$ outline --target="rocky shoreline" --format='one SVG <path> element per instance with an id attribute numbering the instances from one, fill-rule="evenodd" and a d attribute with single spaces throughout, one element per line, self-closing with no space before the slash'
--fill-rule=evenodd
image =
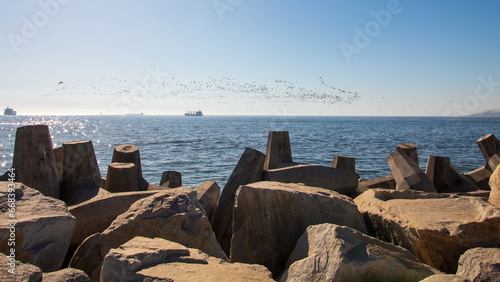
<path id="1" fill-rule="evenodd" d="M 418 164 L 417 146 L 401 142 L 387 158 L 391 175 L 369 180 L 359 178 L 356 172 L 355 159 L 347 156 L 333 156 L 332 167 L 294 163 L 288 131 L 270 131 L 265 154 L 250 148 L 245 149 L 223 189 L 214 182 L 208 180 L 195 188 L 183 187 L 181 173 L 172 171 L 163 172 L 160 185 L 150 184 L 143 178 L 139 148 L 129 143 L 115 147 L 106 178 L 101 176 L 91 140 L 68 142 L 57 148 L 53 148 L 48 125 L 33 125 L 17 128 L 13 165 L 0 179 L 0 203 L 2 214 L 0 225 L 0 280 L 5 281 L 452 281 L 500 281 L 500 141 L 490 133 L 476 141 L 485 160 L 485 166 L 468 173 L 459 173 L 445 156 L 429 156 L 426 172 Z"/>

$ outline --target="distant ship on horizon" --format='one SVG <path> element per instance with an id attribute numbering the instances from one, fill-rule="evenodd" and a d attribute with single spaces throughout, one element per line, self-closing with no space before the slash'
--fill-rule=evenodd
<path id="1" fill-rule="evenodd" d="M 4 115 L 17 115 L 17 113 L 14 109 L 7 107 L 8 108 L 4 109 Z"/>
<path id="2" fill-rule="evenodd" d="M 127 113 L 124 115 L 135 116 L 139 116 L 140 115 L 141 116 L 145 114 L 142 112 L 140 113 Z"/>
<path id="3" fill-rule="evenodd" d="M 196 111 L 189 111 L 185 113 L 185 116 L 203 116 L 203 114 L 199 109 L 198 111 L 194 112 Z"/>

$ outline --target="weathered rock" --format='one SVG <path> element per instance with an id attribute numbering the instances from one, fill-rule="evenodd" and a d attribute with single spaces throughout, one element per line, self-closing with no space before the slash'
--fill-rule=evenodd
<path id="1" fill-rule="evenodd" d="M 231 243 L 233 216 L 233 208 L 235 201 L 235 195 L 239 186 L 259 181 L 262 179 L 263 167 L 266 156 L 259 151 L 246 147 L 226 184 L 223 189 L 217 207 L 213 224 L 213 229 L 222 248 L 227 255 L 229 255 Z"/>
<path id="2" fill-rule="evenodd" d="M 474 248 L 468 250 L 460 256 L 457 274 L 458 275 L 469 281 L 483 281 L 500 282 L 500 248 Z"/>
<path id="3" fill-rule="evenodd" d="M 7 256 L 1 253 L 0 254 L 0 281 L 33 282 L 42 282 L 42 271 L 38 267 L 31 264 L 23 263 L 20 261 L 13 259 L 12 260 Z"/>
<path id="4" fill-rule="evenodd" d="M 416 165 L 419 166 L 419 163 L 417 149 L 416 145 L 411 143 L 399 143 L 397 146 L 396 150 L 401 153 L 407 156 L 412 160 L 413 160 Z"/>
<path id="5" fill-rule="evenodd" d="M 381 177 L 370 180 L 359 182 L 358 187 L 363 189 L 366 188 L 379 188 L 392 189 L 396 189 L 396 182 L 393 175 L 391 175 L 393 174 Z"/>
<path id="6" fill-rule="evenodd" d="M 361 215 L 351 199 L 334 191 L 313 187 L 294 184 L 287 184 L 275 182 L 259 182 L 239 187 L 234 208 L 233 225 L 233 234 L 231 244 L 231 261 L 265 265 L 272 272 L 274 277 L 278 276 L 284 269 L 288 257 L 299 238 L 309 225 L 324 223 L 332 223 L 349 226 L 365 233 L 366 228 Z"/>
<path id="7" fill-rule="evenodd" d="M 493 172 L 496 168 L 496 167 L 500 165 L 500 153 L 498 153 L 496 154 L 491 156 L 488 161 L 488 165 L 491 169 Z"/>
<path id="8" fill-rule="evenodd" d="M 160 186 L 162 186 L 170 188 L 176 188 L 182 186 L 182 176 L 180 172 L 172 171 L 164 171 L 162 175 L 160 182 Z"/>
<path id="9" fill-rule="evenodd" d="M 494 172 L 491 176 L 489 181 L 489 185 L 491 190 L 489 198 L 489 201 L 498 208 L 500 208 L 500 166 L 497 166 L 497 167 Z"/>
<path id="10" fill-rule="evenodd" d="M 137 181 L 138 177 L 136 165 L 132 163 L 112 163 L 108 165 L 108 170 L 105 184 L 104 189 L 108 191 L 113 193 L 120 192 L 124 192 L 139 191 L 139 186 Z"/>
<path id="11" fill-rule="evenodd" d="M 307 186 L 311 186 L 335 191 L 344 194 L 352 192 L 358 187 L 358 176 L 353 170 L 339 169 L 325 166 L 301 164 L 292 166 L 264 171 L 262 178 L 263 181 L 272 181 L 284 183 L 301 183 Z"/>
<path id="12" fill-rule="evenodd" d="M 477 140 L 477 144 L 481 151 L 485 160 L 486 160 L 486 168 L 490 169 L 492 172 L 494 169 L 494 167 L 490 167 L 488 163 L 489 163 L 489 159 L 494 155 L 498 153 L 500 153 L 500 142 L 493 134 L 489 134 L 487 135 L 482 137 Z"/>
<path id="13" fill-rule="evenodd" d="M 449 190 L 451 185 L 451 175 L 450 177 L 451 163 L 449 157 L 433 156 L 429 156 L 426 169 L 426 174 L 432 182 L 434 186 L 438 192 Z"/>
<path id="14" fill-rule="evenodd" d="M 332 167 L 335 168 L 342 169 L 346 169 L 350 170 L 355 171 L 355 158 L 351 157 L 335 155 L 332 163 Z"/>
<path id="15" fill-rule="evenodd" d="M 499 246 L 500 242 L 500 210 L 481 199 L 473 197 L 449 197 L 436 193 L 430 193 L 408 190 L 404 191 L 379 189 L 372 189 L 357 197 L 354 201 L 364 216 L 368 229 L 368 234 L 388 242 L 404 247 L 416 255 L 421 261 L 446 273 L 455 273 L 459 256 L 468 249 L 475 247 Z"/>
<path id="16" fill-rule="evenodd" d="M 206 181 L 194 189 L 197 193 L 198 200 L 201 206 L 205 212 L 210 222 L 213 223 L 214 218 L 215 216 L 215 212 L 217 208 L 217 204 L 220 196 L 220 188 L 216 182 L 212 181 Z"/>
<path id="17" fill-rule="evenodd" d="M 71 268 L 67 268 L 54 272 L 47 273 L 43 273 L 43 281 L 58 282 L 89 282 L 91 281 L 89 277 L 82 271 L 77 269 Z"/>
<path id="18" fill-rule="evenodd" d="M 488 183 L 490 177 L 493 171 L 485 167 L 482 167 L 467 173 L 463 173 L 464 178 L 465 177 L 475 184 L 479 189 L 484 190 L 488 190 L 490 189 Z"/>
<path id="19" fill-rule="evenodd" d="M 63 148 L 62 174 L 61 179 L 61 199 L 65 201 L 68 205 L 74 205 L 90 199 L 98 194 L 101 184 L 101 176 L 99 168 L 92 143 L 90 140 L 84 140 L 82 141 L 75 141 L 64 143 Z"/>
<path id="20" fill-rule="evenodd" d="M 468 281 L 456 275 L 450 274 L 439 274 L 431 276 L 430 276 L 420 281 L 421 282 L 468 282 Z"/>
<path id="21" fill-rule="evenodd" d="M 8 189 L 12 187 L 12 183 L 9 187 L 9 182 L 0 182 L 0 209 L 2 212 L 2 219 L 0 222 L 0 251 L 5 254 L 10 255 L 10 250 L 13 246 L 9 246 L 8 242 L 11 237 L 11 230 L 15 230 L 15 246 L 16 259 L 26 263 L 34 264 L 44 271 L 54 271 L 60 269 L 70 241 L 75 225 L 75 218 L 69 213 L 65 204 L 61 201 L 51 197 L 47 197 L 36 190 L 25 186 L 20 183 L 14 183 L 15 191 Z M 13 199 L 10 195 L 15 195 L 15 212 L 11 214 L 11 202 L 7 199 Z M 15 224 L 15 229 L 10 228 L 11 224 Z M 17 220 L 17 222 L 12 222 L 8 220 Z"/>
<path id="22" fill-rule="evenodd" d="M 133 203 L 141 199 L 151 196 L 159 191 L 138 191 L 136 192 L 110 193 L 101 197 L 97 197 L 74 206 L 69 207 L 69 211 L 76 219 L 76 224 L 70 244 L 70 250 L 74 251 L 86 238 L 93 234 L 101 232 L 108 228 L 115 219 L 121 214 L 127 211 Z"/>
<path id="23" fill-rule="evenodd" d="M 133 190 L 146 191 L 148 188 L 148 182 L 143 178 L 141 161 L 139 149 L 135 145 L 126 144 L 124 145 L 120 145 L 114 148 L 112 160 L 112 163 L 116 162 L 129 163 L 133 163 L 137 170 L 137 182 L 139 186 L 138 189 Z"/>
<path id="24" fill-rule="evenodd" d="M 419 281 L 424 278 L 441 272 L 420 262 L 412 253 L 407 250 L 366 235 L 358 231 L 348 227 L 331 224 L 321 224 L 308 227 L 297 243 L 294 250 L 288 258 L 287 268 L 281 277 L 280 281 Z"/>
<path id="25" fill-rule="evenodd" d="M 59 181 L 50 133 L 47 125 L 29 125 L 17 128 L 13 159 L 13 166 L 16 176 L 15 181 L 20 182 L 39 191 L 45 195 L 58 199 L 61 199 L 61 192 L 59 188 Z"/>
<path id="26" fill-rule="evenodd" d="M 387 159 L 389 166 L 397 184 L 396 189 L 401 190 L 414 190 L 430 192 L 436 192 L 435 188 L 428 176 L 424 173 L 412 159 L 406 155 L 398 151 L 394 151 L 396 152 L 391 153 Z"/>
<path id="27" fill-rule="evenodd" d="M 290 141 L 289 135 L 288 131 L 269 131 L 268 140 L 266 150 L 266 157 L 264 165 L 264 169 L 266 170 L 278 168 L 280 163 L 285 162 L 293 162 Z"/>
<path id="28" fill-rule="evenodd" d="M 459 174 L 456 170 L 451 164 L 449 157 L 429 156 L 426 170 L 426 174 L 429 178 L 438 192 L 441 193 L 466 192 L 475 191 L 479 189 L 474 183 L 467 178 Z"/>
<path id="29" fill-rule="evenodd" d="M 58 178 L 58 182 L 60 182 L 62 179 L 62 170 L 63 152 L 63 148 L 61 147 L 57 147 L 53 148 L 54 157 L 56 169 Z"/>
<path id="30" fill-rule="evenodd" d="M 197 248 L 210 255 L 224 259 L 227 259 L 219 245 L 213 233 L 209 222 L 198 203 L 195 190 L 183 187 L 155 194 L 149 197 L 137 201 L 124 213 L 117 217 L 107 229 L 88 238 L 79 246 L 71 261 L 70 266 L 85 271 L 93 281 L 99 281 L 100 269 L 102 261 L 111 248 L 116 248 L 137 236 L 141 236 L 153 238 L 157 237 L 166 239 L 183 244 L 189 247 Z"/>
<path id="31" fill-rule="evenodd" d="M 273 281 L 270 277 L 270 272 L 263 266 L 237 263 L 231 264 L 219 258 L 212 257 L 196 249 L 188 248 L 180 244 L 163 239 L 155 238 L 136 237 L 117 248 L 113 249 L 106 255 L 101 272 L 101 281 L 117 282 L 126 281 Z"/>

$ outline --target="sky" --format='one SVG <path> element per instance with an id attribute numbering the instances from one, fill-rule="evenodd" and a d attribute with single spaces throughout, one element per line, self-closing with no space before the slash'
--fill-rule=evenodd
<path id="1" fill-rule="evenodd" d="M 341 116 L 452 116 L 465 115 L 500 107 L 500 2 L 461 0 L 426 1 L 396 0 L 381 1 L 215 0 L 116 1 L 76 0 L 42 0 L 38 1 L 0 1 L 0 107 L 12 107 L 22 115 L 42 114 L 79 115 L 142 113 L 150 115 L 182 115 L 185 111 L 202 110 L 205 115 L 312 115 Z"/>

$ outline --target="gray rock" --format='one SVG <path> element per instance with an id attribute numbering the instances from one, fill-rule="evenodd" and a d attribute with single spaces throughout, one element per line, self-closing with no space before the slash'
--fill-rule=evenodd
<path id="1" fill-rule="evenodd" d="M 349 227 L 326 223 L 308 227 L 297 243 L 294 250 L 288 258 L 287 268 L 279 281 L 416 281 L 441 272 L 422 263 L 409 251 L 366 235 Z"/>
<path id="2" fill-rule="evenodd" d="M 231 261 L 265 265 L 272 273 L 275 278 L 284 270 L 288 256 L 292 252 L 297 241 L 309 225 L 324 223 L 333 223 L 352 227 L 365 233 L 366 227 L 362 217 L 351 199 L 334 191 L 313 187 L 295 184 L 289 184 L 274 182 L 260 182 L 241 186 L 237 193 L 233 219 L 233 232 L 231 244 Z"/>
<path id="3" fill-rule="evenodd" d="M 117 248 L 111 249 L 105 258 L 101 272 L 101 281 L 111 282 L 134 281 L 273 281 L 270 277 L 270 273 L 265 267 L 258 265 L 250 265 L 237 263 L 231 264 L 219 258 L 212 257 L 196 249 L 188 248 L 180 244 L 159 238 L 154 238 L 136 237 Z"/>
<path id="4" fill-rule="evenodd" d="M 0 182 L 0 209 L 5 220 L 0 221 L 0 251 L 5 254 L 10 254 L 10 248 L 16 248 L 16 259 L 26 263 L 37 265 L 41 270 L 46 272 L 58 270 L 61 268 L 75 225 L 75 218 L 69 213 L 66 205 L 63 201 L 44 196 L 43 194 L 20 183 L 14 183 L 15 187 L 15 194 L 9 193 L 9 182 Z M 15 209 L 14 218 L 10 218 L 9 194 L 15 195 Z M 15 246 L 9 246 L 9 239 L 11 235 L 11 225 L 15 222 L 9 222 L 9 220 L 18 220 L 15 223 Z"/>
<path id="5" fill-rule="evenodd" d="M 500 248 L 474 248 L 468 250 L 460 256 L 457 275 L 462 277 L 470 281 L 487 281 L 496 282 L 500 281 Z"/>

